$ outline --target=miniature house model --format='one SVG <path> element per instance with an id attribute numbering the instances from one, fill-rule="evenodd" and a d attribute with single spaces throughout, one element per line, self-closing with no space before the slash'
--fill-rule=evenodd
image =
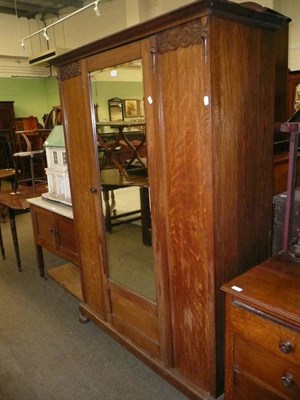
<path id="1" fill-rule="evenodd" d="M 58 201 L 66 204 L 71 205 L 71 200 L 68 170 L 63 128 L 63 125 L 56 125 L 53 129 L 44 144 L 46 150 L 47 168 L 45 169 L 48 183 L 48 192 L 43 194 L 42 196 L 48 199 Z"/>

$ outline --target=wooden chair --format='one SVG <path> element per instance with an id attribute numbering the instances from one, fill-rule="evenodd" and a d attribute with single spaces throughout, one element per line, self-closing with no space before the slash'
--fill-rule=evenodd
<path id="1" fill-rule="evenodd" d="M 46 183 L 46 177 L 44 171 L 46 167 L 46 157 L 45 150 L 43 147 L 43 143 L 46 138 L 51 130 L 40 129 L 42 130 L 35 130 L 38 136 L 38 140 L 35 141 L 35 148 L 33 148 L 32 144 L 28 136 L 28 132 L 24 131 L 23 133 L 19 132 L 20 140 L 22 137 L 22 143 L 20 146 L 20 151 L 13 154 L 14 161 L 15 165 L 16 175 L 14 191 L 17 192 L 20 183 L 28 183 L 32 185 L 35 194 L 35 188 L 36 182 Z M 36 166 L 37 162 L 41 163 L 41 171 L 38 175 L 36 172 Z M 27 162 L 29 162 L 29 171 L 25 164 Z M 20 169 L 22 172 L 21 176 L 19 173 Z"/>

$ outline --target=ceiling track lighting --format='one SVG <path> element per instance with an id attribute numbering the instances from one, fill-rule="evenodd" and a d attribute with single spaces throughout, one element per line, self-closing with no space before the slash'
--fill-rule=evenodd
<path id="1" fill-rule="evenodd" d="M 43 34 L 44 38 L 48 41 L 49 41 L 49 37 L 47 33 L 47 29 L 45 28 L 44 27 Z"/>
<path id="2" fill-rule="evenodd" d="M 98 0 L 93 4 L 95 4 L 94 7 L 94 11 L 97 17 L 100 17 L 101 15 L 101 13 L 98 7 L 98 4 L 99 0 Z"/>
<path id="3" fill-rule="evenodd" d="M 39 34 L 42 33 L 44 37 L 47 41 L 49 41 L 49 37 L 47 33 L 47 31 L 49 28 L 54 26 L 77 14 L 92 6 L 94 6 L 94 10 L 97 17 L 102 16 L 98 7 L 98 3 L 103 0 L 97 0 L 85 6 L 66 16 L 43 28 L 29 35 L 18 41 L 24 49 L 25 47 L 24 41 L 29 39 L 34 36 Z"/>

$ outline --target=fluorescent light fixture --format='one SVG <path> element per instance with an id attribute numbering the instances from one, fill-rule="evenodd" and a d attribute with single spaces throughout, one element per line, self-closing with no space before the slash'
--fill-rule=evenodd
<path id="1" fill-rule="evenodd" d="M 47 33 L 47 29 L 45 28 L 44 27 L 43 34 L 44 38 L 48 41 L 49 41 L 49 37 Z"/>
<path id="2" fill-rule="evenodd" d="M 100 11 L 98 7 L 98 4 L 99 0 L 98 0 L 93 4 L 95 4 L 94 7 L 94 11 L 97 17 L 100 17 L 101 15 Z"/>

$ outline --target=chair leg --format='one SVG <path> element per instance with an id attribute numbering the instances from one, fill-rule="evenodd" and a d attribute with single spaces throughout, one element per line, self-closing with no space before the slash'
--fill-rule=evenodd
<path id="1" fill-rule="evenodd" d="M 1 227 L 1 220 L 0 223 L 0 247 L 3 261 L 4 260 L 6 259 L 4 246 L 3 241 Z"/>

